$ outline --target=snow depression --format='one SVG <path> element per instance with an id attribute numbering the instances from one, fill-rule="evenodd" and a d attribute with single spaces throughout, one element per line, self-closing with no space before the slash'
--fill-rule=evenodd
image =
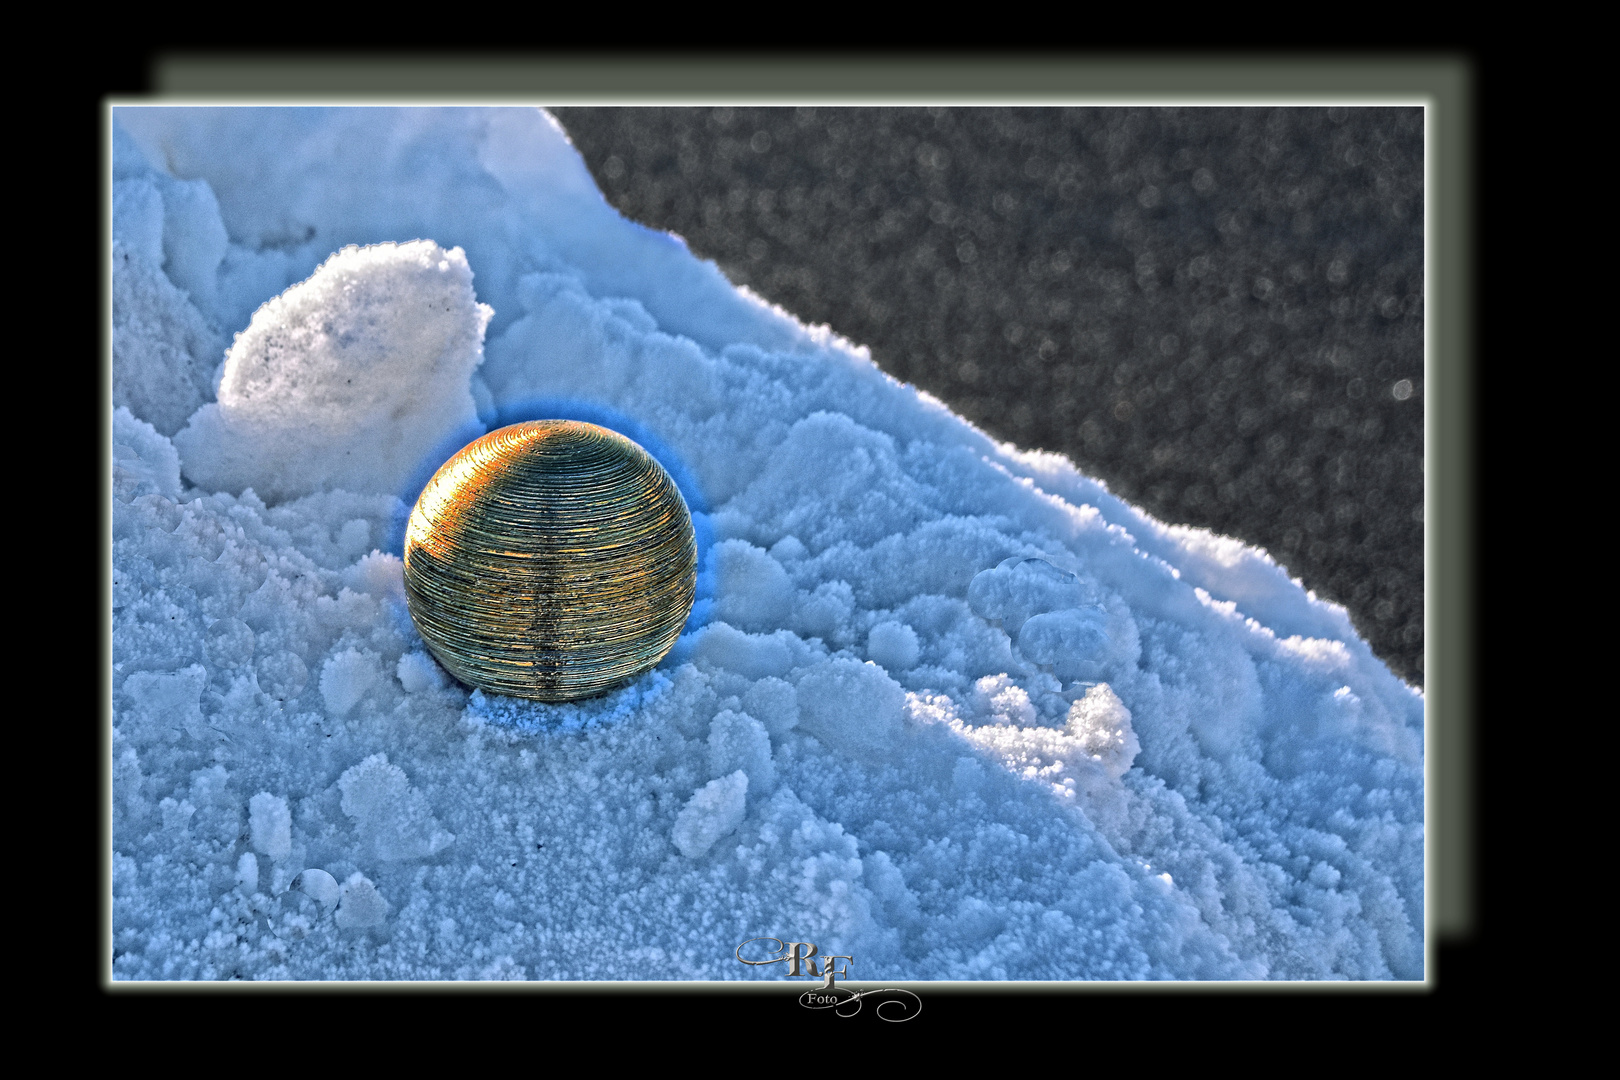
<path id="1" fill-rule="evenodd" d="M 1260 549 L 1146 516 L 1059 457 L 998 444 L 927 395 L 883 375 L 864 350 L 736 288 L 676 238 L 626 221 L 605 202 L 561 128 L 540 109 L 116 107 L 112 123 L 111 972 L 115 980 L 779 980 L 734 958 L 744 939 L 776 936 L 852 957 L 856 980 L 1420 980 L 1424 973 L 1423 697 L 1378 662 L 1340 607 L 1316 599 Z M 400 536 L 414 495 L 439 462 L 493 425 L 550 414 L 597 420 L 643 442 L 678 478 L 700 534 L 699 598 L 681 639 L 656 669 L 609 696 L 561 706 L 494 697 L 455 684 L 428 655 L 404 608 Z"/>

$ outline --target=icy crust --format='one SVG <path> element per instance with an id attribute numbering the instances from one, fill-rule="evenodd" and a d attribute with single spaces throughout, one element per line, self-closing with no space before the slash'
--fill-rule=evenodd
<path id="1" fill-rule="evenodd" d="M 397 495 L 336 485 L 308 440 L 259 439 L 239 462 L 265 477 L 305 477 L 273 495 L 195 485 L 241 446 L 183 454 L 134 400 L 113 415 L 113 975 L 121 979 L 745 979 L 777 976 L 732 958 L 741 940 L 785 935 L 854 958 L 861 978 L 944 979 L 1389 979 L 1422 977 L 1422 697 L 1396 680 L 1354 635 L 1342 610 L 1314 600 L 1260 552 L 1198 530 L 1165 527 L 1109 495 L 1063 461 L 990 441 L 923 395 L 880 374 L 860 351 L 739 294 L 677 246 L 617 218 L 591 189 L 576 156 L 543 114 L 482 110 L 141 110 L 131 126 L 214 205 L 237 253 L 217 260 L 213 311 L 247 290 L 240 267 L 267 264 L 308 226 L 320 243 L 397 244 L 351 266 L 353 290 L 271 283 L 253 324 L 278 334 L 277 312 L 354 312 L 354 290 L 399 279 L 407 240 L 439 259 L 460 245 L 470 284 L 424 324 L 377 318 L 344 348 L 400 357 L 406 385 L 438 370 L 409 360 L 414 342 L 488 337 L 481 368 L 466 344 L 447 383 L 486 416 L 534 397 L 586 399 L 637 419 L 690 467 L 712 511 L 692 628 L 655 672 L 602 699 L 556 706 L 471 693 L 439 669 L 414 631 L 391 537 L 406 508 Z M 263 415 L 303 418 L 310 385 L 333 386 L 357 354 L 303 342 L 274 363 Z M 121 356 L 180 356 L 192 323 L 160 319 L 127 322 Z M 365 399 L 329 410 L 378 429 L 411 396 L 375 374 Z"/>

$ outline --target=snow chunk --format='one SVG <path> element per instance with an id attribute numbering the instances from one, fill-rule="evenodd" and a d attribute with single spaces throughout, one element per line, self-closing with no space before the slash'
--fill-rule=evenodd
<path id="1" fill-rule="evenodd" d="M 775 772 L 769 737 L 763 725 L 751 715 L 725 709 L 712 719 L 708 741 L 711 775 L 719 777 L 740 769 L 748 775 L 749 789 L 758 794 L 768 794 L 775 786 Z"/>
<path id="2" fill-rule="evenodd" d="M 716 579 L 715 616 L 735 627 L 746 631 L 771 632 L 784 625 L 792 613 L 796 591 L 785 570 L 770 554 L 739 539 L 729 539 L 716 545 L 711 553 Z"/>
<path id="3" fill-rule="evenodd" d="M 112 233 L 114 241 L 140 257 L 153 268 L 161 267 L 164 260 L 163 243 L 163 201 L 156 184 L 146 175 L 116 181 L 113 186 L 112 215 Z"/>
<path id="4" fill-rule="evenodd" d="M 919 642 L 916 632 L 907 624 L 890 620 L 875 624 L 868 635 L 867 654 L 871 660 L 889 671 L 904 671 L 915 667 L 920 656 Z"/>
<path id="5" fill-rule="evenodd" d="M 161 241 L 164 269 L 176 286 L 190 294 L 204 311 L 212 310 L 217 294 L 217 271 L 226 253 L 228 238 L 215 194 L 205 180 L 177 180 L 166 176 L 161 178 L 163 216 Z"/>
<path id="6" fill-rule="evenodd" d="M 1130 768 L 1142 748 L 1132 728 L 1130 712 L 1108 684 L 1100 683 L 1088 689 L 1085 696 L 1071 705 L 1066 726 L 1069 734 L 1077 738 L 1083 750 L 1113 778 L 1122 777 Z"/>
<path id="7" fill-rule="evenodd" d="M 346 771 L 338 781 L 343 812 L 354 820 L 362 839 L 379 859 L 386 862 L 427 857 L 436 854 L 454 841 L 454 836 L 441 828 L 421 794 L 413 790 L 404 771 L 389 762 L 386 754 L 377 753 Z"/>
<path id="8" fill-rule="evenodd" d="M 839 657 L 813 668 L 800 679 L 797 689 L 801 712 L 799 726 L 809 731 L 825 744 L 852 756 L 863 755 L 886 748 L 901 729 L 906 697 L 904 689 L 875 664 Z"/>
<path id="9" fill-rule="evenodd" d="M 128 408 L 120 406 L 113 416 L 113 475 L 115 490 L 127 498 L 149 493 L 160 494 L 171 499 L 177 499 L 182 491 L 178 455 L 171 442 L 151 425 L 135 417 Z"/>
<path id="10" fill-rule="evenodd" d="M 214 375 L 224 350 L 223 341 L 187 295 L 176 287 L 153 262 L 115 241 L 112 254 L 113 360 L 112 404 L 127 407 L 137 416 L 153 424 L 161 433 L 171 436 L 183 428 L 189 417 L 212 396 Z"/>
<path id="11" fill-rule="evenodd" d="M 208 680 L 208 672 L 202 665 L 194 664 L 181 670 L 168 673 L 136 672 L 125 678 L 122 689 L 147 721 L 169 728 L 179 728 L 194 736 L 198 735 L 203 720 L 198 700 Z"/>
<path id="12" fill-rule="evenodd" d="M 385 921 L 389 905 L 372 882 L 357 870 L 342 886 L 341 898 L 335 917 L 338 926 L 345 929 L 374 927 L 380 925 Z"/>
<path id="13" fill-rule="evenodd" d="M 724 622 L 713 622 L 694 633 L 690 656 L 694 659 L 706 661 L 753 679 L 787 674 L 793 665 L 794 657 L 792 643 L 794 636 L 787 630 L 768 635 L 744 633 Z"/>
<path id="14" fill-rule="evenodd" d="M 401 656 L 396 669 L 397 676 L 406 692 L 413 694 L 431 690 L 442 689 L 446 683 L 445 674 L 434 659 L 423 651 L 414 651 Z"/>
<path id="15" fill-rule="evenodd" d="M 681 854 L 690 859 L 695 859 L 706 853 L 719 840 L 735 831 L 742 822 L 745 812 L 745 798 L 749 783 L 748 774 L 739 769 L 729 775 L 713 780 L 695 792 L 678 815 L 671 838 Z"/>
<path id="16" fill-rule="evenodd" d="M 213 376 L 224 348 L 217 334 L 217 271 L 229 244 L 214 192 L 204 179 L 182 180 L 155 170 L 125 133 L 115 127 L 115 179 L 112 192 L 113 392 L 114 406 L 126 406 L 165 435 L 173 435 L 212 394 Z"/>
<path id="17" fill-rule="evenodd" d="M 1033 725 L 1037 719 L 1037 711 L 1025 689 L 1015 684 L 1006 673 L 981 678 L 976 681 L 970 700 L 976 711 L 994 723 L 1023 727 Z"/>
<path id="18" fill-rule="evenodd" d="M 346 248 L 330 257 L 311 277 L 263 305 L 229 350 L 216 404 L 204 405 L 175 438 L 189 479 L 209 489 L 236 491 L 249 487 L 272 503 L 328 489 L 387 494 L 399 493 L 429 455 L 454 436 L 482 433 L 468 380 L 483 358 L 483 334 L 493 310 L 474 299 L 471 270 L 461 248 L 445 250 L 429 240 Z"/>
<path id="19" fill-rule="evenodd" d="M 350 648 L 329 658 L 323 666 L 320 681 L 320 690 L 329 712 L 333 717 L 342 717 L 349 713 L 353 708 L 377 682 L 379 677 L 376 655 L 371 652 Z"/>
<path id="20" fill-rule="evenodd" d="M 258 891 L 259 877 L 259 869 L 257 857 L 251 852 L 243 853 L 238 861 L 235 881 L 238 888 L 244 895 L 249 896 Z"/>
<path id="21" fill-rule="evenodd" d="M 745 710 L 752 716 L 759 718 L 767 731 L 773 736 L 780 737 L 797 725 L 800 713 L 796 691 L 792 684 L 773 676 L 767 676 L 751 683 L 742 701 Z"/>
<path id="22" fill-rule="evenodd" d="M 405 599 L 403 561 L 395 554 L 373 550 L 343 572 L 342 579 L 345 587 L 383 599 L 395 599 L 402 603 Z M 366 525 L 364 521 L 355 520 L 345 526 L 345 532 L 352 524 Z"/>
<path id="23" fill-rule="evenodd" d="M 283 860 L 291 853 L 291 814 L 286 800 L 266 792 L 262 792 L 252 797 L 249 804 L 251 838 L 253 847 L 276 862 Z"/>

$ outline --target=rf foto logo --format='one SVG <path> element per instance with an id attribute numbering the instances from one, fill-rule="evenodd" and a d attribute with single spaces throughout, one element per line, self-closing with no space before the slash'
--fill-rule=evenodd
<path id="1" fill-rule="evenodd" d="M 920 999 L 912 992 L 898 988 L 858 991 L 836 985 L 836 980 L 848 977 L 853 958 L 847 955 L 820 955 L 817 944 L 806 942 L 791 942 L 772 937 L 760 937 L 747 940 L 738 946 L 735 958 L 751 967 L 785 963 L 787 977 L 811 977 L 823 979 L 822 985 L 801 995 L 799 1001 L 802 1006 L 814 1009 L 833 1009 L 839 1016 L 849 1017 L 859 1012 L 865 998 L 874 998 L 876 1015 L 887 1021 L 900 1022 L 913 1018 L 920 1010 Z M 775 946 L 776 952 L 766 955 L 766 945 Z"/>

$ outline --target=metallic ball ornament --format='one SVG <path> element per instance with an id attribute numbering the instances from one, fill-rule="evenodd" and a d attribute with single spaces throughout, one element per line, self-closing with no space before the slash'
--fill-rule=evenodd
<path id="1" fill-rule="evenodd" d="M 404 554 L 406 595 L 410 614 L 432 653 L 458 680 L 489 692 L 549 702 L 571 701 L 603 693 L 654 667 L 672 647 L 694 605 L 697 546 L 690 513 L 670 475 L 640 446 L 615 432 L 582 421 L 544 420 L 503 427 L 467 445 L 443 465 L 423 490 L 408 522 Z"/>

